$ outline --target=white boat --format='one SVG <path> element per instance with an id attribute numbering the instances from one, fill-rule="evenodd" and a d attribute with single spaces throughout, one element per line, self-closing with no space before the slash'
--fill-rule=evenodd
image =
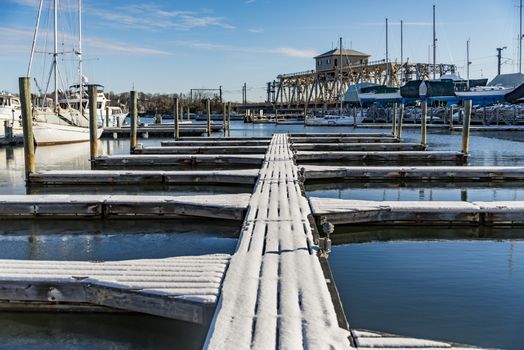
<path id="1" fill-rule="evenodd" d="M 97 103 L 96 114 L 99 125 L 114 126 L 123 125 L 125 117 L 128 115 L 122 111 L 122 108 L 115 106 L 109 106 L 110 101 L 104 94 L 102 85 L 97 85 Z M 59 100 L 60 107 L 66 109 L 71 108 L 78 111 L 82 111 L 83 115 L 89 117 L 90 110 L 89 112 L 87 89 L 85 85 L 88 80 L 83 77 L 83 88 L 81 90 L 79 84 L 70 86 L 67 96 Z M 80 89 L 84 97 L 80 98 Z"/>
<path id="2" fill-rule="evenodd" d="M 345 115 L 326 115 L 324 116 L 315 116 L 306 118 L 306 125 L 309 126 L 354 126 L 355 121 L 353 116 Z M 360 114 L 357 114 L 357 124 L 361 123 L 363 119 Z"/>
<path id="3" fill-rule="evenodd" d="M 3 130 L 5 121 L 9 122 L 12 127 L 15 134 L 18 134 L 22 132 L 21 119 L 20 120 L 21 112 L 21 106 L 19 98 L 7 93 L 0 93 L 0 129 Z"/>
<path id="4" fill-rule="evenodd" d="M 48 100 L 47 95 L 47 91 L 41 91 L 44 105 L 39 106 L 33 105 L 33 132 L 34 140 L 37 145 L 44 145 L 74 143 L 89 140 L 89 120 L 85 113 L 85 109 L 87 102 L 84 98 L 84 82 L 85 78 L 82 74 L 82 51 L 81 0 L 78 1 L 79 36 L 78 47 L 74 47 L 72 51 L 68 52 L 59 52 L 58 49 L 59 44 L 58 39 L 58 11 L 59 7 L 58 0 L 52 1 L 53 10 L 54 38 L 53 60 L 50 73 L 47 82 L 41 86 L 49 86 L 52 74 L 54 77 L 54 94 L 53 102 L 51 107 L 45 105 Z M 63 54 L 72 53 L 78 58 L 79 84 L 79 92 L 76 98 L 77 110 L 72 105 L 74 101 L 70 100 L 68 94 L 63 94 L 60 90 L 58 83 L 59 76 L 58 69 L 58 56 Z M 31 51 L 27 76 L 30 76 L 31 68 L 35 51 L 35 41 L 38 35 L 39 25 L 38 25 L 42 10 L 43 0 L 41 0 L 39 8 L 33 43 Z M 101 136 L 103 129 L 101 128 L 97 130 L 97 137 Z M 37 87 L 40 85 L 36 83 Z"/>

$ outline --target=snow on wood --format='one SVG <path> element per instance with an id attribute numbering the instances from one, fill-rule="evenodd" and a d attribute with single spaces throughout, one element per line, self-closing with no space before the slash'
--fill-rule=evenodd
<path id="1" fill-rule="evenodd" d="M 30 175 L 30 180 L 31 184 L 43 184 L 47 185 L 62 184 L 103 184 L 107 185 L 128 184 L 215 184 L 255 184 L 260 169 L 240 169 L 238 170 L 201 170 L 197 171 L 191 170 L 186 171 L 142 170 L 63 170 L 41 171 Z"/>
<path id="2" fill-rule="evenodd" d="M 323 217 L 334 224 L 345 224 L 369 222 L 448 222 L 477 224 L 481 222 L 485 224 L 505 223 L 518 224 L 524 224 L 524 202 L 517 201 L 489 202 L 434 201 L 368 201 L 310 197 L 309 199 L 313 213 L 318 217 Z"/>
<path id="3" fill-rule="evenodd" d="M 346 178 L 349 180 L 360 180 L 364 178 L 372 181 L 398 179 L 422 180 L 429 179 L 444 179 L 466 181 L 491 180 L 524 180 L 524 167 L 510 166 L 368 166 L 364 167 L 360 166 L 326 166 L 304 165 L 306 179 L 314 180 L 325 179 Z"/>
<path id="4" fill-rule="evenodd" d="M 238 220 L 242 219 L 251 194 L 246 193 L 234 194 L 205 195 L 189 196 L 129 195 L 10 195 L 0 195 L 0 217 L 32 216 L 75 216 L 110 217 L 130 215 L 145 217 L 166 217 L 195 216 L 213 218 Z"/>
<path id="5" fill-rule="evenodd" d="M 289 147 L 286 135 L 275 134 L 272 140 L 251 199 L 236 253 L 232 257 L 224 282 L 217 310 L 206 341 L 205 348 L 214 349 L 241 349 L 252 348 L 259 349 L 282 348 L 333 348 L 340 349 L 349 347 L 349 332 L 339 327 L 333 303 L 317 256 L 318 247 L 314 245 L 311 229 L 307 217 L 310 211 L 307 199 L 302 195 L 298 177 L 298 169 L 293 162 L 293 155 Z"/>
<path id="6" fill-rule="evenodd" d="M 0 260 L 0 300 L 22 302 L 50 302 L 83 303 L 120 308 L 125 310 L 142 312 L 204 324 L 209 318 L 212 305 L 216 302 L 224 272 L 231 256 L 224 254 L 179 257 L 160 259 L 148 259 L 102 262 L 68 261 Z"/>

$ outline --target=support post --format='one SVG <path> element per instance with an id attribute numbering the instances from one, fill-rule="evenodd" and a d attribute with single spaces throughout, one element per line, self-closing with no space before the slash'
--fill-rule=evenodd
<path id="1" fill-rule="evenodd" d="M 228 134 L 230 130 L 231 116 L 231 102 L 228 102 L 228 124 L 227 122 Z"/>
<path id="2" fill-rule="evenodd" d="M 88 85 L 89 112 L 89 124 L 90 146 L 90 153 L 91 167 L 94 167 L 94 162 L 98 154 L 98 144 L 97 131 L 98 127 L 97 122 L 97 89 L 96 85 Z"/>
<path id="3" fill-rule="evenodd" d="M 227 126 L 227 116 L 226 118 L 227 110 L 226 103 L 223 102 L 222 104 L 223 110 L 223 129 L 224 135 L 226 134 Z"/>
<path id="4" fill-rule="evenodd" d="M 467 155 L 469 151 L 469 141 L 470 129 L 470 125 L 472 106 L 472 100 L 466 100 L 464 103 L 464 117 L 462 135 L 462 154 Z"/>
<path id="5" fill-rule="evenodd" d="M 24 141 L 25 169 L 26 182 L 29 182 L 29 175 L 35 172 L 35 155 L 33 134 L 32 125 L 33 119 L 31 101 L 30 77 L 19 77 L 19 90 L 21 101 L 21 106 L 22 122 Z"/>
<path id="6" fill-rule="evenodd" d="M 398 107 L 397 103 L 393 103 L 392 109 L 392 133 L 393 137 L 396 137 L 397 131 L 396 129 L 397 125 L 397 113 Z"/>
<path id="7" fill-rule="evenodd" d="M 6 120 L 4 122 L 4 129 L 5 139 L 9 142 L 11 142 L 13 139 L 13 126 L 10 121 Z"/>
<path id="8" fill-rule="evenodd" d="M 109 127 L 109 106 L 105 106 L 105 118 L 106 124 L 105 122 L 106 127 Z"/>
<path id="9" fill-rule="evenodd" d="M 451 132 L 453 129 L 453 120 L 454 110 L 453 106 L 450 106 L 450 112 L 449 125 Z"/>
<path id="10" fill-rule="evenodd" d="M 211 112 L 210 101 L 211 100 L 207 99 L 207 136 L 209 137 L 211 134 Z"/>
<path id="11" fill-rule="evenodd" d="M 179 99 L 180 98 L 176 97 L 174 99 L 174 119 L 175 135 L 175 140 L 179 140 L 180 133 L 179 126 Z"/>
<path id="12" fill-rule="evenodd" d="M 190 121 L 190 107 L 188 104 L 187 109 L 187 121 Z"/>
<path id="13" fill-rule="evenodd" d="M 307 107 L 305 103 L 303 113 L 304 123 L 304 127 L 308 126 L 307 125 Z"/>
<path id="14" fill-rule="evenodd" d="M 130 94 L 130 153 L 132 154 L 137 145 L 137 117 L 138 113 L 137 109 L 137 92 L 135 91 L 131 91 Z"/>
<path id="15" fill-rule="evenodd" d="M 405 107 L 404 103 L 401 103 L 400 106 L 398 120 L 398 127 L 397 138 L 400 139 L 402 138 L 403 118 L 404 118 L 404 107 Z"/>
<path id="16" fill-rule="evenodd" d="M 353 113 L 354 121 L 354 125 L 353 126 L 355 130 L 357 127 L 357 108 L 355 107 L 353 107 Z"/>
<path id="17" fill-rule="evenodd" d="M 427 120 L 427 101 L 425 100 L 421 102 L 421 143 L 422 145 L 426 145 L 427 137 L 427 124 L 426 126 Z"/>

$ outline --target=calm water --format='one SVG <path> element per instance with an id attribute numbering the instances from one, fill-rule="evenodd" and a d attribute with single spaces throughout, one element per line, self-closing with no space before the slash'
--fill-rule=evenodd
<path id="1" fill-rule="evenodd" d="M 459 231 L 442 228 L 381 229 L 374 227 L 361 232 L 337 233 L 330 261 L 342 299 L 352 326 L 394 333 L 511 349 L 518 349 L 524 341 L 524 310 L 523 241 L 524 233 L 514 229 L 501 230 L 470 228 Z M 160 257 L 234 252 L 239 227 L 173 222 L 128 221 L 40 221 L 12 222 L 1 221 L 0 226 L 0 258 L 106 260 Z M 200 348 L 207 330 L 193 325 L 144 315 L 26 314 L 1 313 L 0 318 L 0 347 L 24 349 L 69 348 L 166 348 L 187 349 Z M 439 187 L 400 188 L 352 188 L 332 184 L 326 187 L 308 188 L 308 194 L 328 197 L 383 200 L 463 200 L 465 195 L 470 200 L 523 200 L 521 188 L 498 188 L 468 187 L 466 193 L 459 188 Z M 524 146 L 519 133 L 472 134 L 470 165 L 524 165 Z M 77 145 L 41 147 L 36 151 L 37 170 L 66 169 L 89 169 L 89 145 L 85 143 Z M 26 194 L 23 176 L 23 148 L 0 148 L 0 194 Z M 231 188 L 186 187 L 121 189 L 117 187 L 81 189 L 62 188 L 36 189 L 34 193 L 108 193 L 188 194 L 229 193 Z M 231 136 L 269 136 L 276 132 L 305 132 L 301 125 L 245 124 L 232 121 Z M 452 135 L 430 131 L 428 141 L 431 148 L 441 150 L 460 150 L 460 133 Z M 128 140 L 101 140 L 100 147 L 102 154 L 128 153 Z M 337 128 L 307 127 L 308 132 L 352 132 L 352 128 Z M 417 238 L 425 241 L 388 243 L 344 244 L 350 242 L 372 242 L 383 239 L 396 241 Z M 408 129 L 403 132 L 406 141 L 419 142 L 419 131 Z M 158 138 L 139 141 L 146 145 L 160 145 Z M 389 129 L 357 129 L 357 132 L 389 132 Z M 250 188 L 235 188 L 232 192 L 250 192 Z"/>
<path id="2" fill-rule="evenodd" d="M 350 323 L 353 327 L 375 330 L 409 336 L 444 340 L 487 347 L 521 350 L 524 339 L 524 240 L 503 241 L 487 240 L 476 241 L 412 241 L 380 242 L 334 246 L 329 260 Z M 409 230 L 425 230 L 419 228 Z"/>

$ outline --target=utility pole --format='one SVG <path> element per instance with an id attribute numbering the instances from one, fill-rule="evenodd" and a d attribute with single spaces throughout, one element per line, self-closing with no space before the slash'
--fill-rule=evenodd
<path id="1" fill-rule="evenodd" d="M 433 5 L 433 80 L 437 79 L 436 78 L 436 49 L 437 45 L 436 30 L 436 17 L 435 13 L 436 9 L 435 5 Z"/>
<path id="2" fill-rule="evenodd" d="M 497 53 L 498 65 L 498 75 L 502 74 L 501 73 L 501 67 L 502 51 L 508 47 L 503 46 L 505 47 L 495 49 L 499 52 Z"/>

